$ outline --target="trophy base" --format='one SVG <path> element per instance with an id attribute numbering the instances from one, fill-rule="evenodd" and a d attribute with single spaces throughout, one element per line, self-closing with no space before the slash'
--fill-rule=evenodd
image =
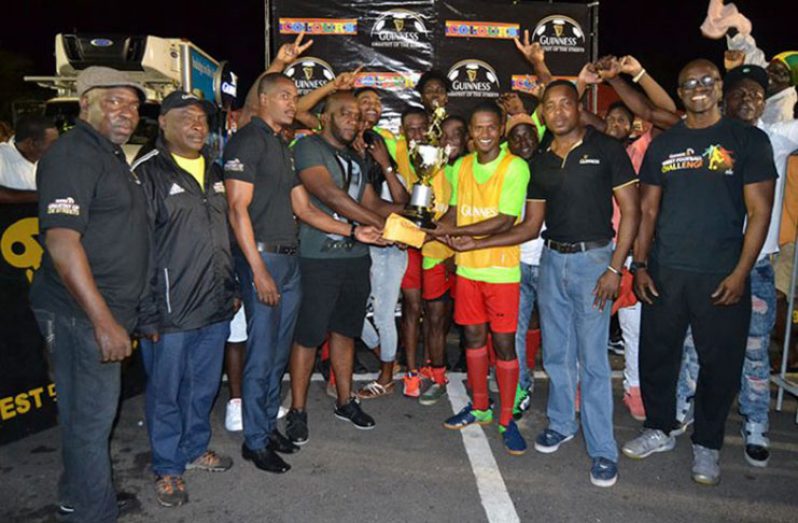
<path id="1" fill-rule="evenodd" d="M 429 210 L 425 208 L 410 207 L 399 214 L 403 217 L 407 219 L 419 227 L 426 229 L 435 229 L 436 225 L 433 220 L 433 214 Z"/>

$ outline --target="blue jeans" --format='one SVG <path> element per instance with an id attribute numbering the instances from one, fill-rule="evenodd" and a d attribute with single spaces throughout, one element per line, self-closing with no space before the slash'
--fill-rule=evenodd
<path id="1" fill-rule="evenodd" d="M 253 281 L 252 271 L 245 259 L 236 256 L 236 268 L 240 282 L 247 321 L 247 346 L 242 384 L 242 413 L 245 442 L 250 450 L 257 451 L 266 447 L 270 435 L 276 427 L 276 422 L 280 404 L 282 377 L 289 359 L 301 296 L 300 274 L 298 257 L 279 254 L 261 253 L 262 258 L 281 295 L 278 305 L 272 307 L 264 304 L 258 300 Z"/>
<path id="2" fill-rule="evenodd" d="M 610 368 L 607 351 L 611 303 L 607 303 L 602 312 L 593 306 L 593 291 L 598 279 L 606 270 L 612 256 L 612 246 L 571 254 L 562 254 L 545 247 L 541 258 L 538 291 L 543 347 L 543 363 L 550 380 L 547 412 L 550 429 L 564 435 L 575 434 L 578 429 L 575 413 L 575 397 L 577 381 L 581 382 L 581 416 L 588 453 L 592 458 L 602 457 L 617 463 L 618 453 L 613 431 L 613 404 Z"/>
<path id="3" fill-rule="evenodd" d="M 526 342 L 530 319 L 533 313 L 538 291 L 539 266 L 521 263 L 521 278 L 518 320 L 515 339 L 515 347 L 520 369 L 519 374 L 519 386 L 523 389 L 528 389 L 532 384 L 532 376 L 529 371 L 529 366 L 527 362 L 527 344 Z"/>
<path id="4" fill-rule="evenodd" d="M 48 345 L 53 352 L 53 358 L 59 422 L 61 430 L 63 470 L 59 484 L 59 503 L 71 506 L 76 510 L 62 520 L 72 522 L 115 522 L 118 514 L 115 489 L 112 482 L 112 468 L 109 451 L 109 440 L 120 397 L 120 363 L 102 363 L 100 350 L 95 340 L 93 325 L 87 321 L 36 308 L 34 312 L 42 334 L 53 340 Z"/>
<path id="5" fill-rule="evenodd" d="M 162 334 L 158 342 L 154 343 L 148 340 L 141 340 L 141 352 L 147 377 L 145 413 L 152 452 L 152 470 L 157 476 L 170 475 L 182 475 L 187 464 L 199 457 L 207 450 L 211 436 L 210 413 L 219 388 L 223 362 L 225 342 L 229 334 L 229 321 L 223 321 L 196 329 Z"/>
<path id="6" fill-rule="evenodd" d="M 752 311 L 743 367 L 739 400 L 740 413 L 746 418 L 746 426 L 759 434 L 767 432 L 769 427 L 768 417 L 770 398 L 770 389 L 769 385 L 770 371 L 769 353 L 770 335 L 775 325 L 776 315 L 776 295 L 774 271 L 769 259 L 765 258 L 757 263 L 750 274 L 752 301 Z M 699 371 L 699 364 L 691 333 L 689 331 L 684 346 L 684 354 L 677 392 L 677 409 L 686 404 L 695 393 L 696 384 Z"/>
<path id="7" fill-rule="evenodd" d="M 402 250 L 395 247 L 370 247 L 371 265 L 370 273 L 371 287 L 371 298 L 374 327 L 366 318 L 361 339 L 371 349 L 380 346 L 380 360 L 385 363 L 395 361 L 398 341 L 395 313 L 396 307 L 399 297 L 401 284 L 407 265 L 408 256 L 406 250 Z"/>

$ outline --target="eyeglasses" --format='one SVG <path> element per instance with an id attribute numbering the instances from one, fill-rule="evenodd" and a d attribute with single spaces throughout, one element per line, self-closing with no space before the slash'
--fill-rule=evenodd
<path id="1" fill-rule="evenodd" d="M 700 85 L 709 88 L 713 87 L 721 78 L 709 75 L 705 75 L 699 79 L 689 79 L 684 82 L 679 86 L 684 90 L 692 90 L 696 89 Z"/>

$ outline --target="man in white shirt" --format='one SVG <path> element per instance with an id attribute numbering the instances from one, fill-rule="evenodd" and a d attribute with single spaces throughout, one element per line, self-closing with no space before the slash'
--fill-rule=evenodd
<path id="1" fill-rule="evenodd" d="M 19 203 L 36 201 L 36 195 L 31 193 L 36 192 L 36 163 L 58 137 L 58 131 L 52 122 L 44 117 L 36 116 L 30 116 L 20 119 L 15 134 L 8 142 L 0 143 L 0 203 Z"/>

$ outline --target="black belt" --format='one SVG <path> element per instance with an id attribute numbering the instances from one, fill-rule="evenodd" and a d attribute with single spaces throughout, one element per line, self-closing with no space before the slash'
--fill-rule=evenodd
<path id="1" fill-rule="evenodd" d="M 545 240 L 545 246 L 553 250 L 563 254 L 567 254 L 578 253 L 605 247 L 610 243 L 610 240 L 589 241 L 585 242 L 565 243 L 559 242 L 552 240 Z"/>
<path id="2" fill-rule="evenodd" d="M 264 253 L 270 253 L 288 255 L 292 255 L 292 256 L 297 254 L 297 246 L 293 245 L 285 245 L 268 243 L 260 242 L 256 242 L 256 247 L 259 252 Z"/>

